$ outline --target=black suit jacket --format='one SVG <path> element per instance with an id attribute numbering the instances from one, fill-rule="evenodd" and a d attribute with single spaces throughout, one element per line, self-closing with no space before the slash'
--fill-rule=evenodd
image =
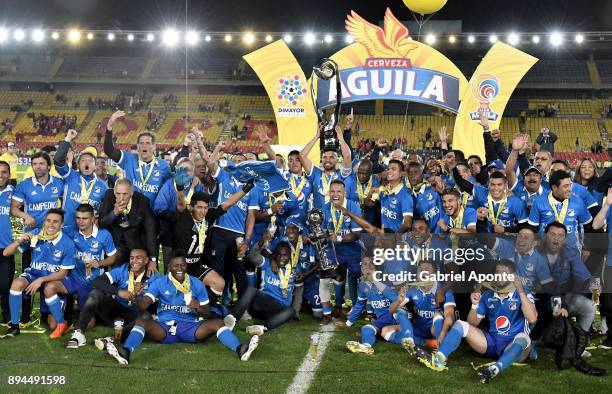
<path id="1" fill-rule="evenodd" d="M 125 221 L 123 215 L 116 216 L 113 211 L 116 200 L 113 189 L 108 189 L 101 204 L 99 212 L 99 226 L 108 230 L 112 235 L 115 245 L 121 253 L 128 252 L 137 247 L 144 247 L 148 250 L 149 257 L 153 257 L 157 258 L 158 254 L 157 231 L 157 226 L 156 221 L 150 207 L 148 198 L 136 191 L 133 192 L 131 209 L 127 216 L 127 221 Z M 124 260 L 118 263 L 125 263 Z M 119 224 L 124 223 L 124 226 Z"/>

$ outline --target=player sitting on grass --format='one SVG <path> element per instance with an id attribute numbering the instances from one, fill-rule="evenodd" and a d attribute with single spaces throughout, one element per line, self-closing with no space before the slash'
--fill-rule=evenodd
<path id="1" fill-rule="evenodd" d="M 457 320 L 440 343 L 439 349 L 432 353 L 417 348 L 417 355 L 420 361 L 433 370 L 442 371 L 446 369 L 446 362 L 450 354 L 458 348 L 463 337 L 477 353 L 489 358 L 498 359 L 494 364 L 478 372 L 478 377 L 482 383 L 487 383 L 501 372 L 509 367 L 515 362 L 519 362 L 527 358 L 531 343 L 529 336 L 529 324 L 536 324 L 537 314 L 532 296 L 524 291 L 520 277 L 516 275 L 513 262 L 509 260 L 501 260 L 496 263 L 496 273 L 499 277 L 494 286 L 498 291 L 486 290 L 483 294 L 478 290 L 474 290 L 471 295 L 472 307 L 468 316 L 468 322 Z M 477 328 L 485 316 L 489 323 L 488 333 Z M 511 273 L 514 277 L 514 289 L 511 283 Z"/>
<path id="2" fill-rule="evenodd" d="M 433 339 L 436 347 L 439 342 L 443 340 L 454 321 L 455 303 L 453 294 L 450 290 L 443 293 L 444 301 L 441 307 L 437 300 L 437 294 L 442 287 L 442 283 L 428 279 L 437 272 L 434 263 L 428 260 L 421 260 L 417 266 L 417 284 L 410 286 L 406 292 L 400 292 L 396 299 L 390 306 L 389 311 L 393 314 L 402 307 L 409 305 L 413 318 L 409 325 L 409 331 L 405 332 L 404 345 L 407 350 L 413 350 L 412 344 L 424 345 L 427 340 Z"/>
<path id="3" fill-rule="evenodd" d="M 385 287 L 381 284 L 376 285 L 373 278 L 374 268 L 371 257 L 363 257 L 361 269 L 364 280 L 360 282 L 358 290 L 358 300 L 352 309 L 346 323 L 337 323 L 339 327 L 346 326 L 350 327 L 358 320 L 368 300 L 370 302 L 377 318 L 370 323 L 361 328 L 361 342 L 353 341 L 348 341 L 346 345 L 349 351 L 355 353 L 359 352 L 369 354 L 373 354 L 377 335 L 382 336 L 386 341 L 397 344 L 404 344 L 410 348 L 414 348 L 414 342 L 409 341 L 405 342 L 406 334 L 410 324 L 408 315 L 404 310 L 400 309 L 393 315 L 389 310 L 392 300 L 382 293 Z M 380 291 L 377 287 L 381 287 Z"/>
<path id="4" fill-rule="evenodd" d="M 180 250 L 175 250 L 168 264 L 169 273 L 165 276 L 157 279 L 148 288 L 144 296 L 136 299 L 139 308 L 144 311 L 154 302 L 158 300 L 157 321 L 144 316 L 138 319 L 126 340 L 123 346 L 109 341 L 106 346 L 108 353 L 121 364 L 128 365 L 130 356 L 143 341 L 145 334 L 154 341 L 169 344 L 180 342 L 189 343 L 198 343 L 203 341 L 216 333 L 217 338 L 223 345 L 236 352 L 242 361 L 247 361 L 258 344 L 258 336 L 253 336 L 247 344 L 241 344 L 239 340 L 221 320 L 215 319 L 209 319 L 210 311 L 208 296 L 203 284 L 199 279 L 187 274 L 187 265 L 184 253 Z M 201 316 L 205 320 L 198 320 Z"/>
<path id="5" fill-rule="evenodd" d="M 152 276 L 147 276 L 147 268 L 149 261 L 146 249 L 141 246 L 130 251 L 130 262 L 116 268 L 96 278 L 93 282 L 93 288 L 84 304 L 80 306 L 81 310 L 72 335 L 67 344 L 67 348 L 78 348 L 86 345 L 85 332 L 91 320 L 95 318 L 96 323 L 100 322 L 110 325 L 117 317 L 124 320 L 124 328 L 123 332 L 127 333 L 141 313 L 133 301 L 156 279 L 160 277 L 155 271 Z M 109 340 L 113 340 L 113 337 L 97 338 L 94 343 L 100 350 L 104 350 Z"/>

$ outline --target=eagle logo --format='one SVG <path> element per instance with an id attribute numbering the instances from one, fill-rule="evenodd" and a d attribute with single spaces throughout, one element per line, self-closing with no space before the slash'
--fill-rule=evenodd
<path id="1" fill-rule="evenodd" d="M 391 9 L 387 8 L 384 19 L 384 29 L 367 21 L 353 11 L 347 17 L 345 24 L 347 30 L 357 42 L 364 46 L 367 52 L 370 57 L 396 57 L 407 58 L 409 53 L 418 48 L 418 44 L 414 42 L 408 37 L 410 31 L 392 14 Z"/>

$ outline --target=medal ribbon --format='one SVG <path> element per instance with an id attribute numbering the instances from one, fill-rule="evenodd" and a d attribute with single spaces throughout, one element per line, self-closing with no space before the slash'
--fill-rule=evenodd
<path id="1" fill-rule="evenodd" d="M 488 197 L 488 207 L 491 220 L 491 221 L 493 225 L 497 225 L 498 223 L 499 217 L 504 207 L 507 202 L 507 196 L 504 195 L 504 197 L 499 204 L 496 214 L 494 207 L 494 202 L 492 197 L 490 193 L 489 193 L 487 199 Z"/>
<path id="2" fill-rule="evenodd" d="M 569 199 L 565 199 L 562 204 L 562 207 L 560 212 L 557 211 L 557 202 L 555 198 L 553 196 L 552 192 L 553 191 L 549 192 L 548 201 L 553 211 L 555 216 L 555 220 L 560 223 L 564 223 L 564 222 L 567 212 L 569 204 Z"/>
<path id="3" fill-rule="evenodd" d="M 81 203 L 88 203 L 89 199 L 89 197 L 91 194 L 95 185 L 97 178 L 94 174 L 94 177 L 92 181 L 90 181 L 90 185 L 88 189 L 87 187 L 87 183 L 83 177 L 81 177 L 81 189 L 80 193 Z"/>
<path id="4" fill-rule="evenodd" d="M 139 159 L 138 164 L 139 174 L 141 179 L 143 191 L 144 189 L 145 184 L 146 185 L 152 174 L 155 166 L 157 163 L 157 159 L 153 159 L 153 160 L 150 164 L 150 166 L 147 174 L 145 178 L 143 175 L 142 167 L 143 163 L 146 167 L 147 163 L 140 160 Z"/>

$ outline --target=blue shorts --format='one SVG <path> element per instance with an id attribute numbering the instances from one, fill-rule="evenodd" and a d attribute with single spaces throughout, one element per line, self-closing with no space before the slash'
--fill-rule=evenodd
<path id="1" fill-rule="evenodd" d="M 347 270 L 349 275 L 354 278 L 359 278 L 361 275 L 361 255 L 354 255 L 352 256 L 338 256 L 339 267 L 335 270 L 340 273 L 343 273 L 345 268 Z"/>
<path id="2" fill-rule="evenodd" d="M 41 277 L 46 276 L 41 274 L 40 275 L 39 271 L 35 271 L 30 269 L 31 268 L 28 268 L 19 276 L 24 278 L 30 283 Z"/>
<path id="3" fill-rule="evenodd" d="M 514 337 L 510 337 L 495 335 L 493 335 L 488 332 L 484 332 L 485 337 L 487 342 L 487 349 L 483 357 L 494 359 L 498 359 L 504 351 L 509 344 L 514 340 Z"/>
<path id="4" fill-rule="evenodd" d="M 426 323 L 413 323 L 413 333 L 414 337 L 416 337 L 424 339 L 432 339 L 434 338 L 432 334 L 433 318 Z"/>
<path id="5" fill-rule="evenodd" d="M 386 326 L 393 325 L 397 325 L 399 324 L 395 319 L 390 313 L 386 313 L 384 314 L 373 321 L 372 322 L 373 325 L 378 328 L 381 329 Z"/>
<path id="6" fill-rule="evenodd" d="M 69 294 L 76 294 L 77 296 L 79 307 L 83 308 L 88 297 L 92 289 L 92 283 L 73 277 L 69 275 L 61 281 L 62 283 L 67 290 Z"/>
<path id="7" fill-rule="evenodd" d="M 203 324 L 203 320 L 198 322 L 175 322 L 174 325 L 169 325 L 164 322 L 157 322 L 163 328 L 166 333 L 166 337 L 164 339 L 161 343 L 166 344 L 171 344 L 179 342 L 186 343 L 197 343 L 195 334 L 200 325 Z"/>
<path id="8" fill-rule="evenodd" d="M 311 307 L 312 309 L 318 309 L 322 308 L 319 295 L 319 282 L 317 279 L 316 283 L 309 283 L 304 285 L 303 299 L 306 299 Z"/>

